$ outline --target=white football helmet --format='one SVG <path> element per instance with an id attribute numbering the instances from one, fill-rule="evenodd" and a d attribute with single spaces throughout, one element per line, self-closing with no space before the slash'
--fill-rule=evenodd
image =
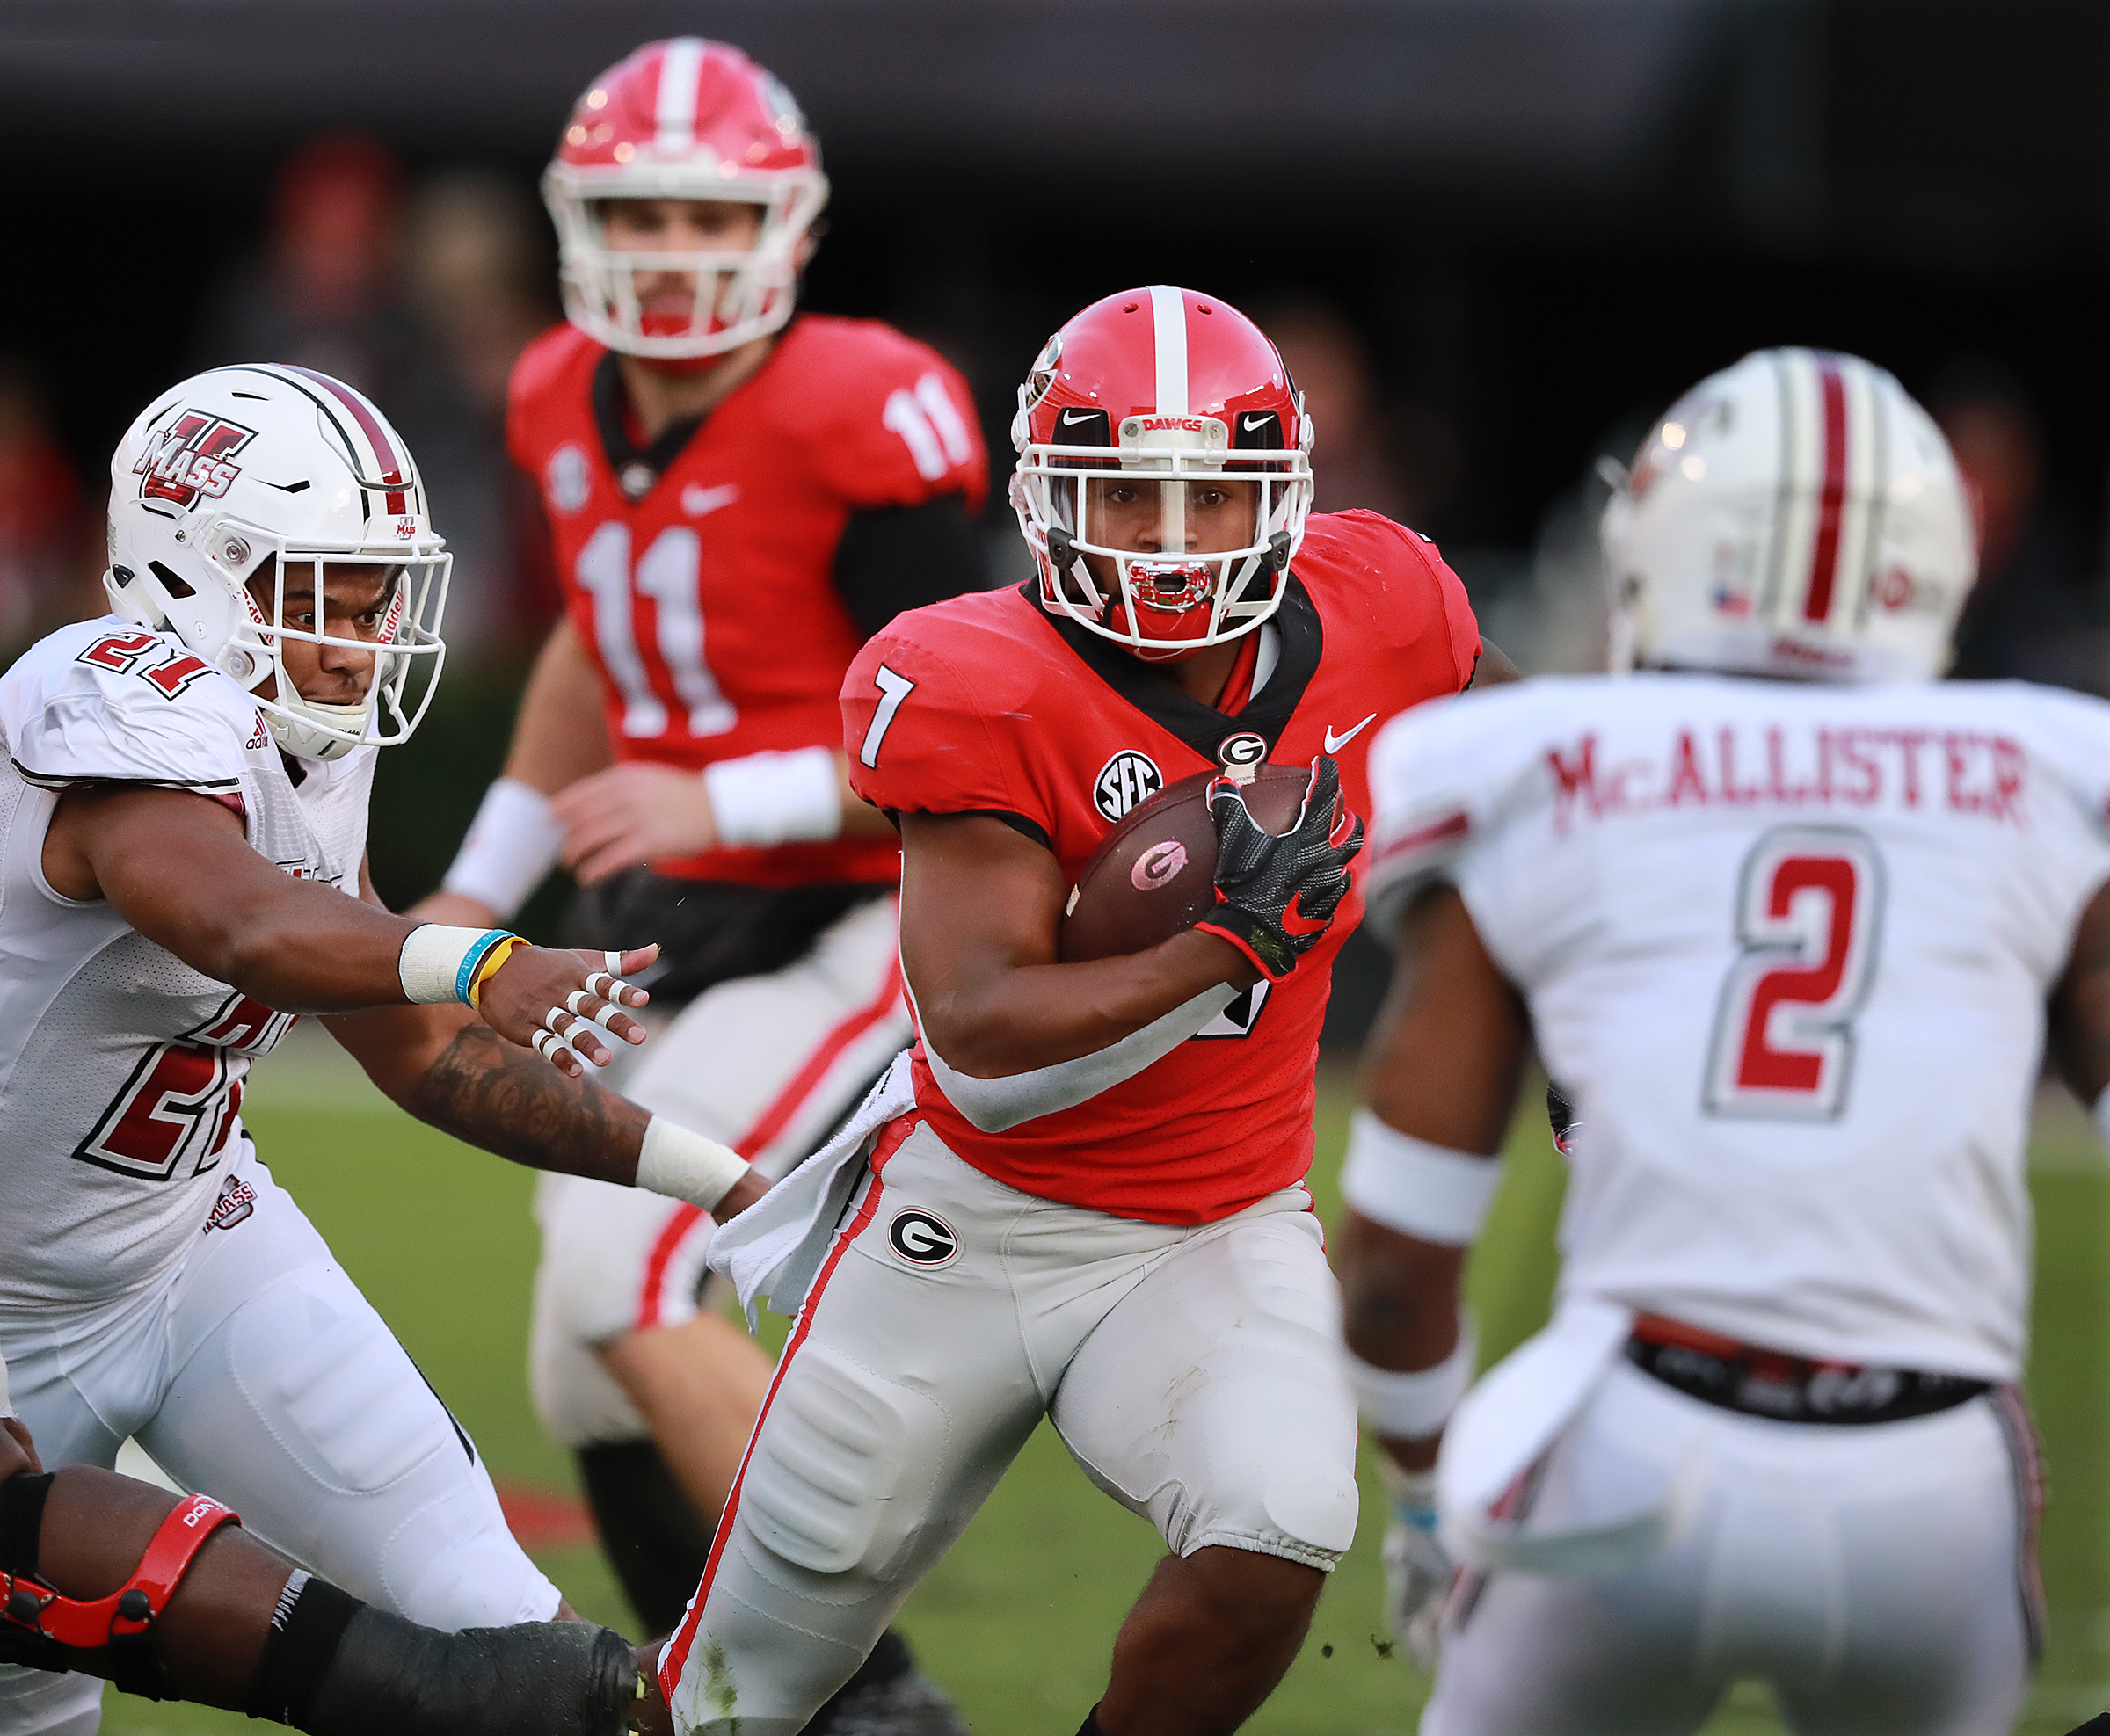
<path id="1" fill-rule="evenodd" d="M 1941 431 L 1889 373 L 1854 356 L 1797 348 L 1759 351 L 1692 388 L 1653 429 L 1605 511 L 1600 529 L 1612 605 L 1612 666 L 1619 671 L 1642 665 L 1842 681 L 1931 680 L 1946 667 L 1952 628 L 1976 575 L 1975 532 L 1956 465 Z"/>
<path id="2" fill-rule="evenodd" d="M 334 759 L 360 744 L 390 745 L 408 738 L 430 703 L 445 652 L 439 633 L 452 559 L 431 528 L 419 475 L 404 443 L 367 397 L 332 378 L 302 367 L 264 363 L 214 368 L 165 391 L 134 422 L 112 457 L 106 589 L 117 613 L 144 626 L 172 632 L 193 651 L 251 691 L 274 684 L 258 703 L 281 748 L 309 759 Z M 376 653 L 380 658 L 365 701 L 348 706 L 304 700 L 286 672 L 282 648 L 290 640 Z M 326 635 L 321 594 L 326 566 L 377 567 L 394 579 L 379 637 L 371 641 Z M 250 587 L 261 575 L 270 577 L 263 603 Z M 309 628 L 287 624 L 311 610 Z"/>

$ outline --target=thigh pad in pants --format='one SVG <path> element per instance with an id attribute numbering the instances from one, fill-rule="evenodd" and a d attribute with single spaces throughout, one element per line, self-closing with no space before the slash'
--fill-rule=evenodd
<path id="1" fill-rule="evenodd" d="M 1065 1371 L 1051 1412 L 1055 1424 L 1080 1464 L 1100 1486 L 1153 1522 L 1177 1555 L 1216 1544 L 1273 1554 L 1330 1571 L 1352 1542 L 1357 1514 L 1355 1404 L 1338 1365 L 1338 1291 L 1321 1250 L 1320 1228 L 1299 1190 L 1287 1190 L 1237 1217 L 1197 1233 L 1166 1253 L 1087 1339 Z"/>

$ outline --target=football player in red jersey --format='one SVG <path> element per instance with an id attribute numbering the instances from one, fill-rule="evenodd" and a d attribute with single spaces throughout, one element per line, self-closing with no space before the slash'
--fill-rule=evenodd
<path id="1" fill-rule="evenodd" d="M 1115 1642 L 1110 1682 L 1083 1730 L 1127 1736 L 1192 1736 L 1235 1729 L 1279 1681 L 1357 1522 L 1354 1405 L 1326 1337 L 1336 1304 L 1304 1178 L 1312 1154 L 1315 1054 L 1333 956 L 1362 911 L 1350 866 L 1360 844 L 1368 737 L 1377 717 L 1470 685 L 1483 648 L 1465 592 L 1424 538 L 1367 512 L 1309 519 L 1311 430 L 1275 346 L 1235 309 L 1194 292 L 1156 285 L 1093 304 L 1050 340 L 1022 394 L 1013 498 L 1040 577 L 905 614 L 862 650 L 841 689 L 853 786 L 902 828 L 902 961 L 923 1035 L 831 1148 L 724 1231 L 714 1256 L 753 1297 L 801 1310 L 714 1546 L 709 1572 L 659 1667 L 678 1726 L 700 1732 L 795 1731 L 964 1526 L 1044 1414 L 1095 1484 L 1159 1527 L 1170 1549 Z M 1132 805 L 1184 776 L 1244 770 L 1262 758 L 1314 771 L 1303 816 L 1279 839 L 1255 828 L 1232 776 L 1212 787 L 1219 901 L 1204 923 L 1135 955 L 1057 963 L 1066 899 L 1082 864 Z"/>
<path id="2" fill-rule="evenodd" d="M 846 788 L 836 693 L 859 644 L 896 614 L 980 583 L 971 519 L 986 492 L 986 460 L 964 382 L 930 349 L 878 323 L 794 314 L 797 281 L 826 190 L 816 143 L 784 87 L 731 47 L 685 38 L 647 45 L 593 81 L 567 124 L 544 187 L 559 236 L 567 323 L 535 343 L 517 364 L 510 394 L 510 448 L 540 490 L 568 607 L 531 676 L 507 762 L 427 917 L 481 920 L 512 912 L 560 858 L 586 886 L 579 935 L 648 934 L 664 943 L 665 967 L 649 981 L 656 1014 L 683 1008 L 623 1087 L 641 1103 L 663 1103 L 778 1174 L 819 1143 L 909 1035 L 895 955 L 899 847 L 889 827 Z M 639 1613 L 661 1633 L 680 1616 L 768 1379 L 767 1362 L 737 1327 L 698 1307 L 710 1220 L 695 1211 L 634 1211 L 619 1191 L 589 1186 L 542 1191 L 534 1361 L 537 1407 L 580 1461 L 604 1536 Z M 875 1667 L 901 1667 L 905 1655 L 891 1639 Z"/>

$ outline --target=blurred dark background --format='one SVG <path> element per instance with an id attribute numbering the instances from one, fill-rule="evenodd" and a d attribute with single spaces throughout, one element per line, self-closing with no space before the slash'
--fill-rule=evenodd
<path id="1" fill-rule="evenodd" d="M 520 526 L 498 430 L 506 366 L 554 309 L 552 243 L 534 184 L 571 101 L 593 74 L 644 39 L 692 32 L 737 42 L 787 81 L 819 131 L 835 190 L 807 304 L 885 317 L 936 343 L 968 372 L 1000 463 L 1015 386 L 1048 331 L 1088 299 L 1144 280 L 1182 280 L 1241 304 L 1277 336 L 1313 403 L 1321 506 L 1378 506 L 1434 535 L 1469 585 L 1488 634 L 1528 669 L 1591 667 L 1602 636 L 1593 538 L 1598 454 L 1627 455 L 1647 420 L 1692 381 L 1758 345 L 1792 342 L 1857 351 L 1893 369 L 1947 427 L 1977 496 L 1987 570 L 1961 632 L 1958 670 L 2110 690 L 2105 317 L 2110 263 L 2110 8 L 2034 0 L 11 0 L 0 17 L 0 139 L 13 163 L 0 284 L 0 639 L 11 646 L 97 606 L 100 498 L 109 447 L 149 396 L 195 366 L 261 354 L 327 367 L 370 389 L 418 452 L 457 560 L 447 685 L 418 740 L 386 758 L 375 843 L 376 881 L 400 902 L 433 883 L 502 749 L 520 670 L 555 609 L 555 585 Z M 986 529 L 992 583 L 1024 571 L 1000 488 Z"/>

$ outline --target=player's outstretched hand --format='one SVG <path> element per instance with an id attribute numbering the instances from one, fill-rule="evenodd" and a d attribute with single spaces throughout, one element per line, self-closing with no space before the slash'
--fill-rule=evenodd
<path id="1" fill-rule="evenodd" d="M 609 1038 L 633 1044 L 644 1042 L 647 1032 L 622 1009 L 644 1006 L 650 995 L 621 978 L 646 968 L 658 956 L 658 948 L 655 945 L 620 953 L 518 946 L 482 986 L 477 1008 L 486 1023 L 504 1037 L 533 1049 L 569 1077 L 583 1077 L 586 1061 L 605 1067 L 615 1057 Z"/>
<path id="2" fill-rule="evenodd" d="M 655 859 L 694 855 L 713 847 L 718 837 L 706 788 L 699 774 L 666 766 L 632 762 L 614 766 L 576 781 L 551 800 L 551 814 L 565 829 L 560 859 L 582 884 L 593 884 L 628 867 Z"/>
<path id="3" fill-rule="evenodd" d="M 1331 756 L 1315 758 L 1306 797 L 1295 825 L 1279 837 L 1263 831 L 1253 819 L 1238 785 L 1224 777 L 1210 786 L 1210 805 L 1218 840 L 1216 882 L 1219 903 L 1196 926 L 1231 941 L 1271 979 L 1281 979 L 1323 937 L 1352 883 L 1348 865 L 1362 847 L 1364 823 L 1340 802 L 1340 771 Z"/>

